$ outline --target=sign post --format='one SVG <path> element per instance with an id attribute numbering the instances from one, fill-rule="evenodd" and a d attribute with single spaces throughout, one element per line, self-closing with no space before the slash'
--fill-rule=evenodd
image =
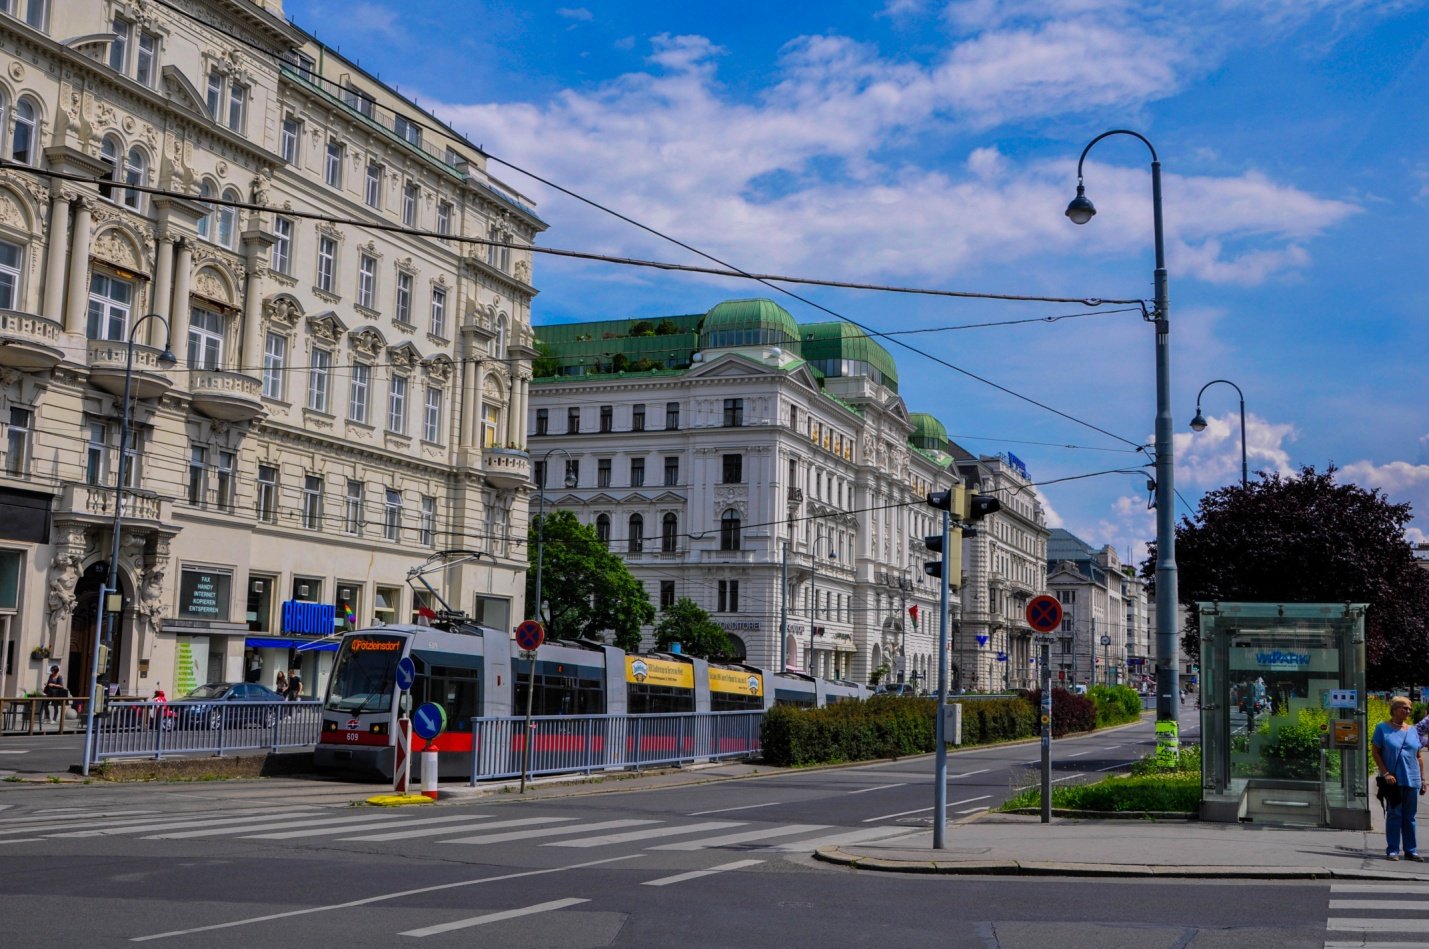
<path id="1" fill-rule="evenodd" d="M 431 749 L 431 742 L 446 729 L 448 718 L 445 708 L 437 704 L 428 702 L 417 708 L 413 714 L 413 728 L 415 733 L 427 743 L 422 752 L 422 794 L 434 800 L 438 799 L 438 751 Z"/>
<path id="2" fill-rule="evenodd" d="M 519 624 L 516 631 L 516 641 L 528 660 L 529 666 L 522 749 L 522 763 L 519 793 L 523 794 L 528 781 L 531 747 L 534 738 L 532 720 L 532 715 L 537 651 L 544 640 L 544 627 L 536 620 L 527 620 Z"/>
<path id="3" fill-rule="evenodd" d="M 1052 698 L 1050 670 L 1050 648 L 1063 618 L 1063 608 L 1055 596 L 1043 594 L 1029 600 L 1026 609 L 1026 616 L 1029 626 L 1034 630 L 1033 641 L 1041 646 L 1041 674 L 1040 678 L 1041 698 L 1039 717 L 1041 732 L 1041 823 L 1049 823 L 1051 816 L 1051 774 Z"/>
<path id="4" fill-rule="evenodd" d="M 393 775 L 394 779 L 394 793 L 407 794 L 410 784 L 411 721 L 406 715 L 408 694 L 415 678 L 415 666 L 412 658 L 404 656 L 399 661 L 396 668 L 396 683 L 400 692 L 399 701 L 400 714 L 397 723 L 397 729 Z"/>

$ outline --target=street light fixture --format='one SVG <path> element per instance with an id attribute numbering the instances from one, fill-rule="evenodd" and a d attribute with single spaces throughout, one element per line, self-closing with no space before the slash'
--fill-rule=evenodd
<path id="1" fill-rule="evenodd" d="M 106 649 L 113 643 L 116 611 L 107 609 L 110 594 L 118 594 L 118 565 L 123 513 L 123 495 L 127 463 L 127 448 L 136 330 L 149 319 L 157 320 L 164 325 L 165 345 L 157 360 L 159 369 L 172 369 L 178 361 L 171 348 L 171 328 L 167 319 L 156 313 L 149 313 L 135 321 L 128 331 L 124 388 L 121 406 L 121 423 L 117 463 L 115 467 L 114 508 L 112 524 L 112 546 L 106 582 L 100 587 L 92 649 L 88 700 L 86 704 L 86 729 L 81 774 L 88 776 L 92 757 L 94 737 L 94 720 L 100 685 L 101 630 Z"/>
<path id="2" fill-rule="evenodd" d="M 1245 403 L 1243 394 L 1237 384 L 1225 379 L 1216 379 L 1204 385 L 1198 394 L 1196 402 L 1196 414 L 1189 424 L 1192 430 L 1199 433 L 1203 431 L 1208 427 L 1208 423 L 1201 411 L 1201 398 L 1208 387 L 1219 383 L 1229 385 L 1237 391 L 1239 397 L 1242 482 L 1242 489 L 1247 488 L 1248 478 L 1248 466 L 1247 461 Z"/>
<path id="3" fill-rule="evenodd" d="M 831 540 L 831 534 L 818 534 L 815 538 L 811 555 L 811 596 L 809 640 L 808 670 L 810 675 L 815 675 L 814 648 L 815 625 L 817 617 L 817 570 L 819 542 Z M 835 554 L 830 553 L 830 559 L 837 559 Z"/>
<path id="4" fill-rule="evenodd" d="M 1151 165 L 1155 263 L 1153 314 L 1155 333 L 1156 403 L 1155 442 L 1157 534 L 1156 599 L 1157 637 L 1157 722 L 1172 722 L 1173 750 L 1179 742 L 1179 692 L 1176 633 L 1178 578 L 1175 557 L 1175 500 L 1170 386 L 1169 307 L 1167 273 L 1165 265 L 1161 188 L 1161 168 L 1158 155 L 1148 139 L 1133 130 L 1117 129 L 1099 134 L 1086 145 L 1078 161 L 1076 197 L 1067 205 L 1066 216 L 1078 225 L 1087 224 L 1097 211 L 1085 194 L 1083 168 L 1087 154 L 1099 141 L 1113 135 L 1128 135 L 1141 141 L 1151 152 Z"/>

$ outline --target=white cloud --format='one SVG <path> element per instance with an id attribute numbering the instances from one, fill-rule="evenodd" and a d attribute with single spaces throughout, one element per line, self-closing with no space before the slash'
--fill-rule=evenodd
<path id="1" fill-rule="evenodd" d="M 1393 461 L 1381 464 L 1366 460 L 1345 464 L 1336 473 L 1336 479 L 1343 483 L 1352 483 L 1367 489 L 1378 488 L 1394 503 L 1410 503 L 1414 518 L 1406 533 L 1413 544 L 1429 541 L 1429 464 L 1416 464 L 1404 461 Z"/>
<path id="2" fill-rule="evenodd" d="M 1241 472 L 1239 411 L 1234 409 L 1220 416 L 1206 414 L 1207 428 L 1201 432 L 1177 432 L 1173 434 L 1177 482 L 1203 490 L 1237 482 Z M 1272 423 L 1252 413 L 1247 413 L 1246 455 L 1252 481 L 1257 471 L 1273 471 L 1286 476 L 1296 470 L 1286 445 L 1298 438 L 1298 430 L 1290 423 Z"/>
<path id="3" fill-rule="evenodd" d="M 583 8 L 559 8 L 555 11 L 558 16 L 563 18 L 576 21 L 587 22 L 592 21 L 594 17 L 590 10 Z"/>

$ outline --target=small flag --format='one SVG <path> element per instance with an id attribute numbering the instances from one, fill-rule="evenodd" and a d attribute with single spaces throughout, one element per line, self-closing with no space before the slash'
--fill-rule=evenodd
<path id="1" fill-rule="evenodd" d="M 355 612 L 349 604 L 345 603 L 343 605 L 345 619 L 349 625 L 356 626 L 357 618 Z"/>
<path id="2" fill-rule="evenodd" d="M 912 620 L 914 630 L 918 629 L 919 606 L 915 604 L 908 607 L 908 612 Z"/>

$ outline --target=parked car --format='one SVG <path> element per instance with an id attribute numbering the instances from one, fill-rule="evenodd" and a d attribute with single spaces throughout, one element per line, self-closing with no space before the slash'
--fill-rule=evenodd
<path id="1" fill-rule="evenodd" d="M 899 697 L 916 697 L 919 693 L 917 689 L 910 683 L 886 683 L 878 688 L 875 694 L 882 695 L 887 695 Z"/>
<path id="2" fill-rule="evenodd" d="M 257 726 L 271 728 L 276 723 L 279 704 L 284 698 L 274 691 L 256 683 L 234 682 L 215 682 L 200 686 L 181 698 L 171 701 L 168 710 L 173 713 L 162 718 L 162 727 L 167 731 L 176 728 L 204 728 L 213 729 Z"/>

